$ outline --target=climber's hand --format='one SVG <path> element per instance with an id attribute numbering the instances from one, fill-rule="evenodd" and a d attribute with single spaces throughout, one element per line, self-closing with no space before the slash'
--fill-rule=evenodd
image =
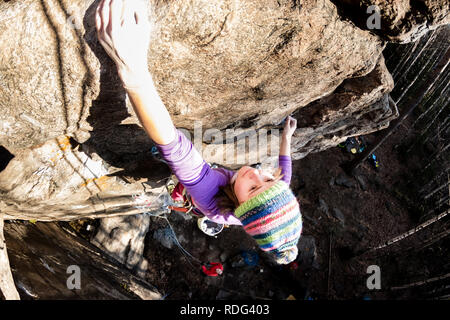
<path id="1" fill-rule="evenodd" d="M 148 14 L 147 7 L 142 0 L 102 0 L 99 4 L 96 11 L 96 26 L 99 40 L 107 53 L 116 64 L 119 74 L 124 82 L 126 77 L 132 75 L 138 75 L 148 72 L 147 55 L 150 39 L 151 25 L 148 19 Z"/>
<path id="2" fill-rule="evenodd" d="M 288 116 L 285 121 L 283 132 L 283 137 L 286 138 L 290 139 L 294 133 L 297 127 L 297 120 L 294 118 L 290 116 Z"/>

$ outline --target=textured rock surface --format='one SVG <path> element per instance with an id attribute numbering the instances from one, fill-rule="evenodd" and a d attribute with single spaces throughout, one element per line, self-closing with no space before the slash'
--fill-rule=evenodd
<path id="1" fill-rule="evenodd" d="M 394 82 L 385 65 L 384 58 L 380 57 L 375 68 L 368 75 L 345 80 L 334 92 L 299 109 L 292 115 L 298 120 L 298 127 L 292 139 L 292 159 L 300 159 L 312 152 L 318 152 L 335 146 L 350 137 L 369 133 L 386 128 L 391 120 L 395 119 L 398 115 L 397 106 L 389 98 L 389 92 L 394 88 Z M 268 136 L 267 140 L 268 150 L 264 148 L 255 153 L 256 147 L 248 149 L 242 148 L 238 155 L 232 164 L 240 165 L 259 162 L 268 165 L 276 165 L 278 158 L 278 136 L 272 138 L 276 142 L 272 142 L 270 133 L 275 130 L 267 130 Z M 227 159 L 227 154 L 233 154 L 244 144 L 226 143 L 222 145 L 204 144 L 202 148 L 204 158 L 211 162 L 221 163 Z M 251 147 L 253 143 L 258 143 L 261 136 L 263 141 L 266 137 L 261 134 L 264 129 L 255 131 L 249 130 L 247 137 L 246 145 Z M 242 136 L 245 136 L 245 130 L 243 130 Z M 226 138 L 226 134 L 220 135 Z"/>
<path id="2" fill-rule="evenodd" d="M 278 142 L 275 130 L 280 119 L 293 110 L 300 126 L 293 139 L 292 154 L 295 159 L 334 146 L 348 137 L 372 132 L 386 127 L 397 114 L 396 106 L 389 102 L 388 93 L 392 90 L 393 82 L 380 55 L 382 44 L 378 37 L 343 20 L 332 3 L 325 1 L 307 1 L 298 6 L 290 2 L 276 1 L 263 8 L 251 1 L 224 2 L 220 5 L 204 5 L 200 0 L 182 4 L 157 2 L 149 14 L 156 22 L 153 44 L 150 50 L 149 67 L 158 83 L 160 93 L 179 127 L 191 128 L 197 123 L 201 124 L 203 137 L 193 139 L 207 161 L 234 167 L 253 162 L 276 163 Z M 150 152 L 151 142 L 138 124 L 115 73 L 114 67 L 98 44 L 92 22 L 96 2 L 88 1 L 26 1 L 1 3 L 0 18 L 1 38 L 5 48 L 0 54 L 0 89 L 2 112 L 0 116 L 0 143 L 16 155 L 0 174 L 0 208 L 7 219 L 20 218 L 46 221 L 134 214 L 142 213 L 136 198 L 154 199 L 162 190 L 162 179 L 168 176 L 168 170 L 163 164 L 153 161 Z M 269 147 L 248 152 L 243 143 L 246 133 L 260 136 L 267 131 Z M 232 131 L 240 140 L 224 141 L 224 126 Z M 213 124 L 220 139 L 207 139 L 206 132 Z M 188 114 L 181 110 L 177 99 L 190 101 Z M 9 35 L 13 27 L 23 31 L 19 37 Z M 203 17 L 207 24 L 192 23 L 198 17 Z M 38 31 L 32 26 L 43 25 Z M 220 27 L 220 33 L 210 31 Z M 243 94 L 250 89 L 253 95 Z"/>
<path id="3" fill-rule="evenodd" d="M 144 279 L 147 269 L 148 261 L 143 257 L 144 247 L 144 242 L 150 223 L 150 216 L 141 214 L 139 215 L 133 215 L 122 217 L 102 218 L 100 224 L 95 236 L 91 241 L 91 243 L 107 252 L 112 257 Z"/>
<path id="4" fill-rule="evenodd" d="M 142 213 L 141 207 L 143 203 L 156 198 L 162 192 L 169 171 L 159 163 L 152 162 L 150 158 L 145 164 L 147 168 L 147 175 L 151 175 L 151 182 L 147 179 L 137 180 L 133 183 L 116 176 L 108 175 L 108 165 L 95 153 L 81 146 L 72 144 L 70 139 L 66 136 L 61 136 L 42 145 L 27 149 L 15 156 L 0 174 L 0 209 L 4 214 L 6 219 L 20 218 L 25 219 L 36 219 L 42 221 L 69 220 L 90 217 L 101 217 Z"/>
<path id="5" fill-rule="evenodd" d="M 330 93 L 346 78 L 364 75 L 372 70 L 382 50 L 382 44 L 379 38 L 341 19 L 334 5 L 327 0 L 305 1 L 301 6 L 291 1 L 269 1 L 262 7 L 259 1 L 225 1 L 215 4 L 205 0 L 194 0 L 186 2 L 154 2 L 154 9 L 149 14 L 156 24 L 149 53 L 149 67 L 154 77 L 160 94 L 178 126 L 192 129 L 193 120 L 202 120 L 205 128 L 246 127 L 276 124 L 288 114 L 314 100 Z M 80 143 L 88 140 L 105 148 L 105 140 L 112 132 L 116 134 L 136 128 L 137 119 L 132 113 L 111 62 L 97 40 L 92 18 L 98 1 L 25 0 L 0 3 L 0 39 L 2 46 L 0 57 L 0 92 L 2 113 L 0 117 L 2 132 L 0 143 L 13 153 L 64 134 L 73 136 Z M 110 149 L 120 147 L 112 141 Z"/>
<path id="6" fill-rule="evenodd" d="M 318 152 L 337 145 L 351 136 L 358 136 L 386 128 L 391 120 L 395 119 L 398 115 L 398 111 L 394 103 L 390 102 L 389 95 L 394 86 L 394 82 L 385 65 L 384 58 L 380 58 L 376 68 L 366 76 L 346 80 L 331 94 L 310 104 L 303 108 L 299 109 L 295 115 L 298 120 L 298 128 L 293 139 L 293 157 L 299 159 L 311 152 Z"/>
<path id="7" fill-rule="evenodd" d="M 22 299 L 26 300 L 35 299 L 151 299 L 160 299 L 161 295 L 153 286 L 135 276 L 116 263 L 111 261 L 99 250 L 80 237 L 74 236 L 63 230 L 55 223 L 39 223 L 33 224 L 26 222 L 5 222 L 5 237 L 8 244 L 8 252 L 16 286 Z M 67 285 L 68 278 L 75 273 L 66 271 L 72 264 L 80 267 L 80 289 L 69 289 Z"/>
<path id="8" fill-rule="evenodd" d="M 10 267 L 4 235 L 4 223 L 3 216 L 0 212 L 0 299 L 3 293 L 4 299 L 11 300 L 16 300 L 20 299 L 19 293 L 18 293 L 16 288 L 14 282 Z"/>

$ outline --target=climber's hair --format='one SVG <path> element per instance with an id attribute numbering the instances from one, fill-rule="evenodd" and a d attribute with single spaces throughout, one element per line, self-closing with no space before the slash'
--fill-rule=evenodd
<path id="1" fill-rule="evenodd" d="M 239 202 L 235 194 L 234 190 L 234 186 L 235 182 L 228 184 L 224 187 L 220 188 L 216 196 L 219 209 L 222 214 L 231 212 L 229 211 L 234 212 L 237 207 L 239 206 Z M 274 174 L 274 181 L 280 181 L 283 176 L 281 172 L 281 168 L 277 168 Z"/>

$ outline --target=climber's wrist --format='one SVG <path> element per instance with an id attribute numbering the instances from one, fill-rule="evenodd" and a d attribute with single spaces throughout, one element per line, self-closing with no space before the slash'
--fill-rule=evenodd
<path id="1" fill-rule="evenodd" d="M 285 143 L 289 144 L 290 146 L 291 140 L 292 135 L 291 137 L 291 135 L 287 135 L 283 134 L 282 137 L 282 142 Z"/>
<path id="2" fill-rule="evenodd" d="M 122 81 L 122 83 L 125 89 L 137 89 L 143 87 L 147 87 L 153 84 L 153 81 L 151 75 L 148 70 L 143 68 L 140 70 L 133 70 L 126 68 L 118 69 L 119 75 Z"/>

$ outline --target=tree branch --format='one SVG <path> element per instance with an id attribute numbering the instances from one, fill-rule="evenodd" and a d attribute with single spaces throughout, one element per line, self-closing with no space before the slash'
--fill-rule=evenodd
<path id="1" fill-rule="evenodd" d="M 368 251 L 373 251 L 384 248 L 393 244 L 408 237 L 413 234 L 419 231 L 437 221 L 445 217 L 450 211 L 450 210 L 448 210 L 432 218 L 412 229 L 394 238 L 387 241 L 383 244 Z"/>
<path id="2" fill-rule="evenodd" d="M 435 277 L 420 281 L 405 285 L 396 287 L 392 287 L 391 290 L 397 290 L 409 288 L 426 284 L 436 281 L 442 280 L 447 278 L 450 277 L 450 273 L 447 273 L 447 274 Z"/>

